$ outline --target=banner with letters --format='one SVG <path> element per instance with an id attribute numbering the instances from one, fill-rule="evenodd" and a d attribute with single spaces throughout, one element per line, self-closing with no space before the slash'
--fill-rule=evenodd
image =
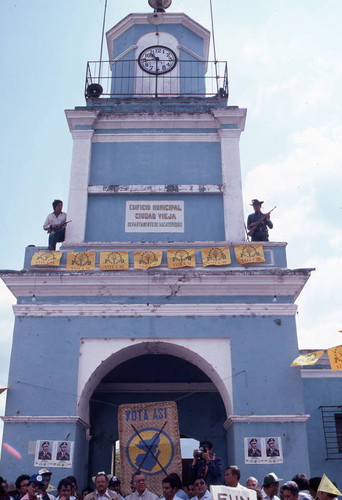
<path id="1" fill-rule="evenodd" d="M 37 252 L 33 254 L 31 261 L 31 266 L 37 265 L 38 266 L 59 266 L 62 255 L 62 252 L 55 252 L 47 251 L 45 252 Z"/>
<path id="2" fill-rule="evenodd" d="M 125 495 L 131 494 L 130 483 L 133 473 L 139 471 L 143 472 L 146 477 L 148 489 L 159 495 L 162 493 L 162 479 L 171 472 L 175 472 L 182 476 L 182 468 L 177 406 L 175 402 L 154 402 L 148 403 L 120 405 L 118 412 L 118 419 L 120 450 L 121 491 Z"/>
<path id="3" fill-rule="evenodd" d="M 232 487 L 217 485 L 210 485 L 210 492 L 212 496 L 212 500 L 257 500 L 257 495 L 255 490 L 244 488 Z"/>

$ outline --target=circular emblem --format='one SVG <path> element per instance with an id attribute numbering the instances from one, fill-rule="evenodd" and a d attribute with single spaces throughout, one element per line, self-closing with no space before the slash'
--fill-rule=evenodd
<path id="1" fill-rule="evenodd" d="M 114 251 L 109 253 L 105 260 L 105 264 L 110 264 L 112 265 L 121 264 L 125 262 L 120 252 L 119 252 Z"/>
<path id="2" fill-rule="evenodd" d="M 157 428 L 147 428 L 139 430 L 139 434 L 134 433 L 127 443 L 126 452 L 128 460 L 133 469 L 138 470 L 147 475 L 158 475 L 170 465 L 173 459 L 174 453 L 174 447 L 172 442 L 167 433 Z"/>

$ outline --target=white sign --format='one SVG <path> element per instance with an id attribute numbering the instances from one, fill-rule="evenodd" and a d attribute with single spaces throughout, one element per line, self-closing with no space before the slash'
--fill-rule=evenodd
<path id="1" fill-rule="evenodd" d="M 171 201 L 126 201 L 125 232 L 159 232 L 157 233 L 166 232 L 184 232 L 184 201 L 169 200 Z"/>
<path id="2" fill-rule="evenodd" d="M 210 491 L 212 496 L 212 500 L 257 500 L 256 491 L 242 487 L 241 488 L 216 485 L 210 485 Z"/>

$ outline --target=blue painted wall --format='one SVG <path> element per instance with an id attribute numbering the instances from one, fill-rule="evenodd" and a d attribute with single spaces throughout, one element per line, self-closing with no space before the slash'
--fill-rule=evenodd
<path id="1" fill-rule="evenodd" d="M 89 185 L 106 184 L 104 185 L 148 184 L 222 184 L 220 142 L 198 142 L 161 142 L 93 143 L 92 148 Z M 146 134 L 151 131 L 143 129 Z"/>
<path id="2" fill-rule="evenodd" d="M 191 241 L 205 240 L 209 241 L 216 240 L 224 240 L 223 200 L 221 195 L 157 195 L 119 195 L 115 196 L 107 195 L 89 195 L 88 200 L 88 208 L 85 240 L 89 242 L 94 241 Z M 184 201 L 184 221 L 185 231 L 181 233 L 161 232 L 155 233 L 141 232 L 131 233 L 125 232 L 125 220 L 126 200 L 138 201 L 163 201 L 172 202 L 173 200 Z"/>

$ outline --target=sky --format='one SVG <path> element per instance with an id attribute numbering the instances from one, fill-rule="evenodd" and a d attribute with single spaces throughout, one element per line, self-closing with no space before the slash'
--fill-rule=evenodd
<path id="1" fill-rule="evenodd" d="M 251 198 L 265 199 L 264 210 L 277 206 L 272 215 L 274 225 L 270 240 L 287 242 L 288 268 L 316 268 L 298 299 L 297 325 L 299 349 L 327 348 L 342 344 L 341 298 L 342 294 L 342 198 L 341 194 L 342 176 L 342 33 L 340 27 L 342 4 L 341 0 L 212 0 L 217 59 L 229 62 L 229 104 L 247 108 L 246 128 L 241 137 L 240 147 L 245 217 L 251 212 Z M 1 120 L 0 129 L 2 144 L 0 149 L 1 191 L 0 208 L 3 215 L 0 249 L 0 269 L 23 269 L 24 248 L 29 244 L 46 245 L 47 239 L 42 225 L 54 198 L 63 199 L 67 205 L 72 147 L 72 141 L 63 110 L 84 105 L 84 81 L 87 61 L 99 60 L 104 4 L 102 0 L 1 0 L 0 37 Z M 0 281 L 0 388 L 7 385 L 8 371 L 14 318 L 12 309 L 15 299 Z M 131 12 L 151 12 L 146 0 L 108 0 L 106 31 Z M 174 0 L 168 12 L 184 12 L 211 31 L 209 0 Z M 4 411 L 5 393 L 0 398 L 0 415 Z"/>

